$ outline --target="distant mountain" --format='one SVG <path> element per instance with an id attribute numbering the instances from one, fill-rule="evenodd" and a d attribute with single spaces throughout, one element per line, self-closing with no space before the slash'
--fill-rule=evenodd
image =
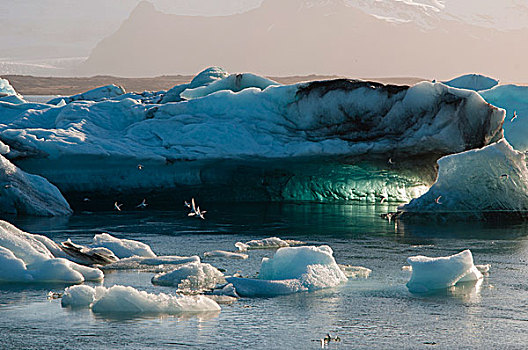
<path id="1" fill-rule="evenodd" d="M 443 79 L 470 72 L 478 72 L 499 78 L 504 81 L 528 82 L 528 71 L 523 67 L 528 48 L 522 44 L 528 36 L 528 29 L 504 31 L 469 24 L 459 19 L 443 18 L 438 14 L 445 2 L 430 0 L 421 7 L 410 0 L 403 7 L 414 6 L 416 17 L 422 9 L 428 14 L 427 21 L 409 20 L 391 21 L 381 15 L 374 16 L 350 4 L 350 0 L 265 0 L 260 7 L 241 14 L 212 17 L 184 16 L 165 14 L 157 10 L 151 3 L 144 1 L 139 4 L 116 32 L 99 43 L 78 72 L 84 74 L 114 74 L 126 76 L 146 76 L 197 72 L 206 66 L 219 65 L 230 71 L 248 71 L 270 75 L 337 74 L 353 76 L 418 76 Z M 370 3 L 400 6 L 403 1 L 383 0 Z M 403 12 L 391 11 L 401 17 Z"/>

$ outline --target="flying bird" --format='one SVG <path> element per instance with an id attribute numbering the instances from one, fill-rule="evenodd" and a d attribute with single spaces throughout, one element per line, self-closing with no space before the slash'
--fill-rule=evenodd
<path id="1" fill-rule="evenodd" d="M 143 165 L 142 164 L 138 164 L 137 166 L 138 170 L 142 170 L 143 169 Z"/>
<path id="2" fill-rule="evenodd" d="M 513 122 L 518 116 L 516 112 L 517 111 L 514 111 L 513 116 L 511 119 L 511 122 Z"/>
<path id="3" fill-rule="evenodd" d="M 123 204 L 118 204 L 116 201 L 114 204 L 114 209 L 118 210 L 116 211 L 121 211 L 121 208 Z"/>
<path id="4" fill-rule="evenodd" d="M 138 208 L 142 208 L 142 209 L 147 207 L 148 204 L 146 203 L 146 199 L 143 199 L 143 201 L 135 207 Z"/>
<path id="5" fill-rule="evenodd" d="M 441 204 L 443 203 L 439 200 L 443 197 L 441 196 L 437 197 L 435 200 L 436 204 Z"/>
<path id="6" fill-rule="evenodd" d="M 204 220 L 205 220 L 204 214 L 208 211 L 201 211 L 198 205 L 198 208 L 195 203 L 194 198 L 191 199 L 191 204 L 187 203 L 189 202 L 184 202 L 186 207 L 190 208 L 191 210 L 192 211 L 188 213 L 188 216 L 195 216 Z"/>

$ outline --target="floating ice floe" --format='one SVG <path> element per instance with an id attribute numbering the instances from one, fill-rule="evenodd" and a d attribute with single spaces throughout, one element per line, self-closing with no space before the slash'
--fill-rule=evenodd
<path id="1" fill-rule="evenodd" d="M 220 250 L 215 250 L 213 251 L 205 252 L 203 257 L 216 258 L 226 258 L 243 259 L 247 259 L 249 255 L 245 254 L 232 252 Z"/>
<path id="2" fill-rule="evenodd" d="M 111 314 L 142 315 L 150 315 L 161 314 L 174 315 L 187 312 L 194 313 L 216 311 L 220 311 L 220 306 L 214 301 L 204 296 L 182 296 L 178 295 L 174 296 L 162 293 L 158 294 L 151 294 L 144 291 L 139 291 L 131 287 L 120 286 L 118 285 L 108 288 L 100 287 L 93 288 L 85 285 L 69 287 L 65 291 L 61 302 L 63 307 L 90 307 L 94 313 Z"/>
<path id="3" fill-rule="evenodd" d="M 178 287 L 178 291 L 187 293 L 200 292 L 204 290 L 213 290 L 218 283 L 225 283 L 224 275 L 216 268 L 209 264 L 198 262 L 192 262 L 178 266 L 170 272 L 159 274 L 152 278 L 152 283 L 156 285 L 169 286 L 173 286 Z"/>
<path id="4" fill-rule="evenodd" d="M 167 256 L 145 257 L 133 256 L 135 257 L 124 258 L 114 263 L 103 266 L 102 268 L 106 270 L 126 270 L 131 269 L 158 272 L 163 272 L 174 269 L 175 266 L 181 265 L 194 262 L 200 262 L 200 258 L 197 256 L 191 256 L 187 257 L 181 256 Z"/>
<path id="5" fill-rule="evenodd" d="M 514 150 L 505 139 L 483 148 L 444 157 L 438 160 L 439 170 L 438 178 L 434 185 L 422 196 L 399 208 L 398 218 L 403 219 L 407 218 L 443 214 L 456 218 L 486 218 L 486 215 L 523 215 L 528 209 L 528 173 L 524 153 Z"/>
<path id="6" fill-rule="evenodd" d="M 218 189 L 221 183 L 236 200 L 363 200 L 374 202 L 383 197 L 390 201 L 407 201 L 423 193 L 434 180 L 434 163 L 438 157 L 484 146 L 501 138 L 504 111 L 488 104 L 475 92 L 425 82 L 409 87 L 346 79 L 318 81 L 281 86 L 273 85 L 265 79 L 249 74 L 231 75 L 217 68 L 200 75 L 187 86 L 174 88 L 179 91 L 157 92 L 151 100 L 140 94 L 126 94 L 100 101 L 73 101 L 60 107 L 47 104 L 27 103 L 19 105 L 1 104 L 0 140 L 11 148 L 6 156 L 26 171 L 44 176 L 56 185 L 67 195 L 73 192 L 146 191 L 152 192 L 191 188 Z M 164 101 L 171 94 L 184 94 L 186 90 L 192 100 L 177 102 Z M 243 86 L 258 86 L 233 93 L 238 78 Z M 138 163 L 146 165 L 142 171 L 131 171 Z M 93 100 L 99 100 L 102 95 L 95 94 Z"/>
<path id="7" fill-rule="evenodd" d="M 238 294 L 245 297 L 268 296 L 284 295 L 304 291 L 312 291 L 325 288 L 334 287 L 346 281 L 347 277 L 334 260 L 332 249 L 328 246 L 306 246 L 302 247 L 290 247 L 280 248 L 272 258 L 263 258 L 258 279 L 254 279 L 234 277 L 227 277 L 226 281 L 233 284 Z"/>
<path id="8" fill-rule="evenodd" d="M 407 285 L 410 292 L 415 293 L 426 293 L 451 287 L 460 282 L 467 282 L 479 280 L 483 277 L 482 274 L 473 263 L 473 257 L 470 250 L 465 250 L 457 254 L 447 257 L 432 258 L 423 256 L 414 256 L 407 259 L 412 268 L 412 275 Z"/>
<path id="9" fill-rule="evenodd" d="M 449 81 L 443 82 L 443 84 L 456 88 L 478 91 L 490 89 L 494 87 L 499 84 L 499 81 L 493 78 L 478 74 L 467 74 L 453 79 Z"/>
<path id="10" fill-rule="evenodd" d="M 245 251 L 253 249 L 277 249 L 283 247 L 287 247 L 295 245 L 301 245 L 305 243 L 303 242 L 292 240 L 283 240 L 277 237 L 270 237 L 264 239 L 256 240 L 252 240 L 245 243 L 241 242 L 235 243 L 235 246 L 241 251 Z"/>
<path id="11" fill-rule="evenodd" d="M 0 282 L 7 282 L 32 283 L 57 283 L 74 284 L 81 283 L 85 281 L 101 281 L 104 277 L 101 270 L 80 265 L 72 261 L 61 258 L 56 258 L 47 247 L 50 243 L 45 244 L 41 242 L 47 240 L 52 241 L 42 236 L 33 235 L 20 230 L 14 226 L 4 221 L 0 221 L 0 267 Z"/>
<path id="12" fill-rule="evenodd" d="M 368 278 L 373 270 L 361 266 L 343 265 L 339 264 L 338 266 L 339 266 L 346 276 L 348 278 Z"/>
<path id="13" fill-rule="evenodd" d="M 148 257 L 152 258 L 157 256 L 148 245 L 144 243 L 138 241 L 126 239 L 121 239 L 114 237 L 107 233 L 94 235 L 93 242 L 89 247 L 96 248 L 100 247 L 110 249 L 119 259 L 134 257 L 134 256 L 143 257 Z"/>

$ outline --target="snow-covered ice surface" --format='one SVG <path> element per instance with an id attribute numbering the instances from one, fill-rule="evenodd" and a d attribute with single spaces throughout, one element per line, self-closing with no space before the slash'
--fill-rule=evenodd
<path id="1" fill-rule="evenodd" d="M 101 281 L 104 277 L 102 272 L 98 269 L 83 266 L 63 258 L 58 258 L 54 256 L 46 246 L 52 243 L 43 244 L 47 237 L 39 237 L 23 231 L 17 228 L 13 225 L 5 221 L 0 221 L 0 271 L 0 282 L 23 283 L 57 283 L 74 284 L 81 283 L 85 281 Z"/>
<path id="2" fill-rule="evenodd" d="M 109 288 L 101 287 L 78 286 L 70 287 L 65 290 L 62 302 L 62 306 L 81 307 L 91 307 L 93 312 L 105 314 L 154 315 L 164 314 L 167 315 L 175 315 L 187 312 L 192 313 L 221 311 L 220 307 L 215 301 L 203 296 L 175 296 L 162 293 L 158 294 L 152 294 L 129 287 L 116 285 Z"/>
<path id="3" fill-rule="evenodd" d="M 328 246 L 305 246 L 301 247 L 290 247 L 280 248 L 272 258 L 263 258 L 261 265 L 258 279 L 254 279 L 234 277 L 227 277 L 226 281 L 233 284 L 237 293 L 241 296 L 251 297 L 260 296 L 272 296 L 288 294 L 304 291 L 312 291 L 336 286 L 348 280 L 346 276 L 335 261 L 332 249 Z"/>
<path id="4" fill-rule="evenodd" d="M 414 256 L 407 259 L 412 268 L 412 274 L 411 278 L 407 284 L 409 291 L 415 293 L 427 293 L 451 287 L 460 282 L 466 282 L 477 281 L 483 277 L 479 270 L 475 266 L 473 262 L 473 257 L 470 250 L 465 250 L 457 254 L 447 257 L 432 258 L 424 256 Z"/>
<path id="5" fill-rule="evenodd" d="M 77 100 L 60 106 L 32 103 L 18 105 L 0 104 L 4 124 L 0 124 L 0 140 L 11 147 L 7 156 L 24 170 L 44 176 L 65 193 L 80 192 L 117 192 L 201 188 L 219 192 L 219 188 L 234 187 L 229 193 L 236 200 L 363 200 L 374 202 L 385 196 L 388 201 L 407 201 L 423 193 L 434 180 L 434 161 L 441 156 L 484 146 L 502 137 L 503 111 L 490 106 L 475 92 L 424 82 L 411 87 L 342 79 L 277 86 L 263 78 L 249 74 L 231 75 L 215 67 L 197 76 L 190 84 L 150 95 L 126 94 L 100 101 Z M 177 94 L 180 100 L 186 92 L 191 101 L 165 102 L 167 96 Z M 107 94 L 93 93 L 95 100 L 103 99 Z M 137 164 L 143 164 L 143 171 L 137 171 Z"/>
<path id="6" fill-rule="evenodd" d="M 478 74 L 468 74 L 466 75 L 460 76 L 448 81 L 442 83 L 446 85 L 457 88 L 478 91 L 490 89 L 494 87 L 499 84 L 499 81 L 493 78 Z"/>
<path id="7" fill-rule="evenodd" d="M 428 216 L 438 214 L 452 215 L 456 217 L 483 218 L 488 213 L 516 213 L 522 216 L 528 209 L 528 173 L 524 153 L 514 150 L 505 139 L 483 148 L 444 157 L 438 160 L 439 170 L 438 178 L 434 185 L 423 195 L 400 207 L 400 212 L 398 216 L 401 219 L 424 215 Z"/>

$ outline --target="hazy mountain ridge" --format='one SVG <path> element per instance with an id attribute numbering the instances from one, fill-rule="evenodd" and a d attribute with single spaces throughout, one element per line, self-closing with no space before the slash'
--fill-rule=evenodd
<path id="1" fill-rule="evenodd" d="M 165 74 L 180 74 L 199 71 L 205 66 L 220 65 L 231 71 L 252 71 L 260 74 L 277 75 L 335 74 L 353 76 L 419 76 L 444 79 L 464 73 L 477 71 L 509 81 L 528 81 L 528 72 L 523 70 L 523 47 L 517 55 L 505 55 L 528 36 L 528 29 L 505 32 L 471 25 L 455 20 L 431 18 L 432 26 L 427 30 L 415 22 L 395 24 L 368 14 L 352 6 L 346 1 L 295 1 L 265 0 L 260 7 L 241 14 L 218 17 L 179 16 L 161 13 L 149 2 L 141 2 L 115 34 L 106 38 L 98 44 L 82 68 L 81 74 L 117 74 L 125 76 L 147 76 Z"/>

